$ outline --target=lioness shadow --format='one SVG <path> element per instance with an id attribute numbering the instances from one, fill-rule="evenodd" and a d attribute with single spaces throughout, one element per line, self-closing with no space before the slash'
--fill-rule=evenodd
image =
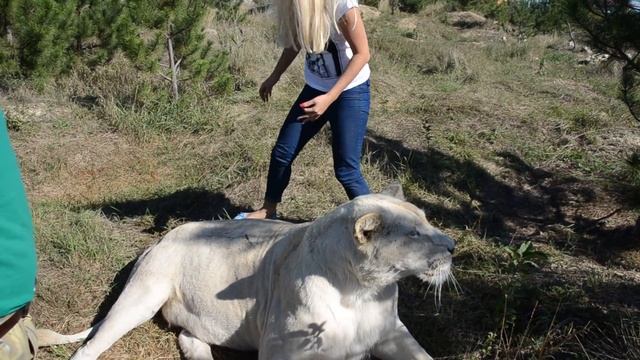
<path id="1" fill-rule="evenodd" d="M 600 262 L 606 262 L 616 258 L 618 253 L 629 248 L 640 248 L 640 242 L 632 224 L 610 228 L 606 227 L 601 218 L 591 218 L 577 213 L 581 207 L 597 201 L 597 193 L 593 186 L 569 175 L 554 173 L 531 166 L 514 153 L 506 151 L 495 153 L 497 160 L 494 165 L 499 167 L 505 174 L 498 178 L 476 163 L 467 159 L 459 159 L 433 148 L 422 150 L 408 148 L 400 141 L 384 137 L 371 131 L 365 140 L 369 156 L 388 177 L 396 177 L 398 168 L 406 169 L 418 186 L 442 198 L 452 199 L 458 203 L 458 207 L 448 207 L 416 195 L 409 189 L 406 193 L 408 200 L 424 209 L 428 217 L 448 228 L 473 229 L 480 237 L 487 237 L 504 244 L 512 241 L 539 240 L 564 249 L 570 247 L 576 252 L 590 257 Z M 578 235 L 578 243 L 567 244 L 566 228 Z"/>

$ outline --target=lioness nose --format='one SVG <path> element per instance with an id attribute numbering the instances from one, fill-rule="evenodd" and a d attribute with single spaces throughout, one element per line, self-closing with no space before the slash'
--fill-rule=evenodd
<path id="1" fill-rule="evenodd" d="M 453 254 L 455 250 L 455 241 L 445 234 L 439 231 L 434 229 L 433 234 L 431 238 L 433 242 L 441 247 L 446 247 L 446 248 L 450 254 Z"/>

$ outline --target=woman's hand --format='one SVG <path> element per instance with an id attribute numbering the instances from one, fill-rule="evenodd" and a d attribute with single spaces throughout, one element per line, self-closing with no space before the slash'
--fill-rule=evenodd
<path id="1" fill-rule="evenodd" d="M 280 80 L 272 75 L 271 75 L 264 81 L 260 87 L 259 92 L 261 99 L 265 102 L 267 102 L 271 96 L 272 90 L 276 83 Z"/>
<path id="2" fill-rule="evenodd" d="M 325 94 L 316 97 L 306 102 L 301 103 L 300 106 L 303 110 L 305 114 L 296 118 L 300 121 L 304 123 L 311 121 L 315 121 L 323 115 L 327 109 L 336 99 L 327 94 Z"/>
<path id="3" fill-rule="evenodd" d="M 259 89 L 259 93 L 261 98 L 264 102 L 267 102 L 271 96 L 272 90 L 275 85 L 279 80 L 281 76 L 293 61 L 296 57 L 299 51 L 294 48 L 285 48 L 282 52 L 278 61 L 273 71 L 269 77 L 263 82 Z"/>

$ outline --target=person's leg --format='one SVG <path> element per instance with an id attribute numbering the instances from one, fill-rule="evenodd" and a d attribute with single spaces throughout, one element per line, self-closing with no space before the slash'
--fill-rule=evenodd
<path id="1" fill-rule="evenodd" d="M 332 145 L 335 175 L 344 188 L 349 199 L 370 193 L 369 187 L 360 170 L 360 162 L 362 154 L 362 149 L 366 132 L 370 105 L 370 87 L 368 82 L 343 92 L 339 98 L 332 105 L 327 113 L 331 125 L 332 135 Z"/>
<path id="2" fill-rule="evenodd" d="M 0 359 L 13 360 L 27 360 L 34 359 L 37 349 L 35 330 L 30 316 L 23 318 L 8 332 L 0 339 Z M 1 324 L 6 318 L 0 319 L 0 320 Z"/>
<path id="3" fill-rule="evenodd" d="M 267 181 L 267 186 L 264 203 L 261 209 L 246 214 L 246 218 L 255 218 L 259 219 L 268 218 L 274 216 L 276 212 L 277 205 L 281 200 L 282 194 L 288 185 L 291 174 L 291 166 L 296 157 L 310 139 L 315 136 L 326 122 L 324 117 L 312 122 L 302 123 L 296 119 L 300 116 L 304 114 L 299 104 L 322 94 L 322 92 L 306 86 L 292 106 L 286 119 L 281 128 L 275 144 L 272 150 Z"/>

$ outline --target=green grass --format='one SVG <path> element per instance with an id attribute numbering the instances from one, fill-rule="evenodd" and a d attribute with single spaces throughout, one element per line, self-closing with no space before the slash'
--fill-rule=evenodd
<path id="1" fill-rule="evenodd" d="M 41 241 L 43 250 L 52 255 L 54 262 L 69 265 L 78 265 L 81 260 L 95 261 L 99 259 L 121 265 L 123 257 L 118 255 L 119 239 L 114 239 L 101 222 L 106 220 L 99 217 L 95 212 L 83 211 L 79 213 L 69 212 L 60 213 L 60 209 L 49 209 L 44 207 L 35 213 L 41 223 L 38 233 L 45 241 Z M 65 229 L 61 233 L 60 229 Z"/>

